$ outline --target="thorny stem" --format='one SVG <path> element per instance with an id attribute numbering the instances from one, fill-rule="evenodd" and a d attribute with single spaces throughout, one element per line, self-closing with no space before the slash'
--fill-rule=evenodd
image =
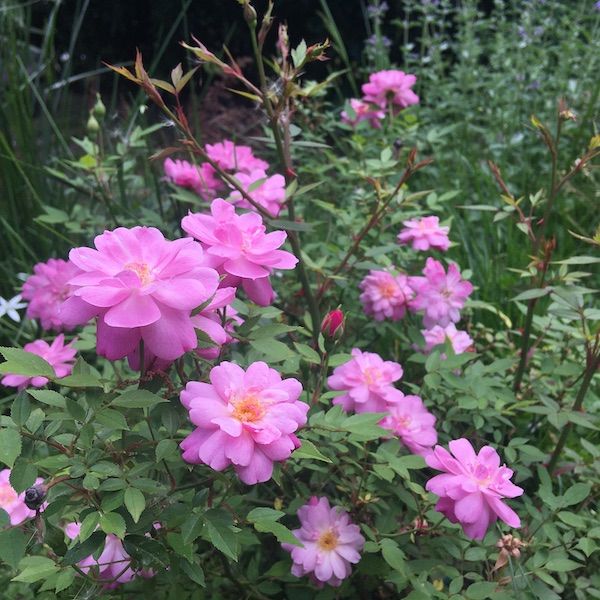
<path id="1" fill-rule="evenodd" d="M 269 119 L 270 127 L 272 131 L 280 164 L 283 168 L 287 186 L 297 177 L 292 168 L 289 128 L 289 106 L 286 107 L 286 117 L 283 122 L 284 132 L 283 139 L 282 137 L 277 114 L 268 95 L 268 89 L 262 53 L 262 41 L 259 45 L 256 34 L 256 29 L 254 24 L 248 22 L 252 46 L 258 71 L 262 99 Z M 297 271 L 310 314 L 312 323 L 312 335 L 315 348 L 320 352 L 318 343 L 320 319 L 320 312 L 318 302 L 313 293 L 307 271 L 303 260 L 300 239 L 297 232 L 293 230 L 287 230 L 288 236 L 294 254 L 298 260 Z M 293 196 L 288 199 L 288 215 L 291 222 L 296 220 L 294 201 Z M 286 103 L 290 101 L 285 98 Z"/>
<path id="2" fill-rule="evenodd" d="M 600 350 L 596 342 L 595 352 L 592 352 L 588 359 L 585 374 L 571 410 L 575 412 L 580 410 L 586 394 L 593 377 L 600 366 Z M 563 429 L 553 452 L 547 468 L 551 474 L 556 465 L 567 439 L 573 427 L 573 422 L 569 421 Z"/>

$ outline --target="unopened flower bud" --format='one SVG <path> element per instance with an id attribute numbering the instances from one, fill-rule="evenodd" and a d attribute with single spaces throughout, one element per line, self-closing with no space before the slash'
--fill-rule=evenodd
<path id="1" fill-rule="evenodd" d="M 92 110 L 92 113 L 95 118 L 101 122 L 106 114 L 106 108 L 101 99 L 100 94 L 96 94 L 96 102 Z"/>
<path id="2" fill-rule="evenodd" d="M 36 510 L 42 505 L 44 501 L 46 496 L 47 490 L 46 486 L 42 484 L 32 486 L 25 491 L 24 504 L 31 510 Z"/>
<path id="3" fill-rule="evenodd" d="M 93 114 L 90 114 L 90 116 L 87 122 L 86 127 L 88 134 L 92 136 L 98 133 L 100 129 L 100 126 L 97 120 Z"/>
<path id="4" fill-rule="evenodd" d="M 322 321 L 320 330 L 326 337 L 340 337 L 344 331 L 344 314 L 340 309 L 336 309 L 329 312 Z"/>
<path id="5" fill-rule="evenodd" d="M 251 25 L 255 26 L 257 22 L 257 15 L 256 11 L 249 1 L 244 1 L 243 11 L 244 19 Z"/>

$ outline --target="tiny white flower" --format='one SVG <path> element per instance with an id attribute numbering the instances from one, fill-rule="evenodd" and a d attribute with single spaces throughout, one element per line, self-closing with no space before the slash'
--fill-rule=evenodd
<path id="1" fill-rule="evenodd" d="M 21 318 L 18 312 L 18 310 L 25 308 L 28 304 L 26 302 L 22 302 L 22 298 L 20 294 L 8 300 L 7 300 L 0 296 L 0 317 L 6 315 L 11 319 L 16 322 L 20 322 Z"/>

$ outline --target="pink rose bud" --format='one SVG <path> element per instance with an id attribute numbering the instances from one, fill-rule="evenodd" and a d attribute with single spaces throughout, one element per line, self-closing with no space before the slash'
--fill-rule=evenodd
<path id="1" fill-rule="evenodd" d="M 342 336 L 344 329 L 344 313 L 339 309 L 335 309 L 326 314 L 322 321 L 320 331 L 326 336 L 333 337 L 337 335 Z"/>

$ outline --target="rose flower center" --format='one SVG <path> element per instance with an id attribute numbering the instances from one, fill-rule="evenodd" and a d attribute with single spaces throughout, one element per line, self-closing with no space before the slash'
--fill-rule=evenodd
<path id="1" fill-rule="evenodd" d="M 317 545 L 320 550 L 329 551 L 333 550 L 337 547 L 338 543 L 338 535 L 333 529 L 329 529 L 320 535 L 317 541 Z"/>
<path id="2" fill-rule="evenodd" d="M 261 419 L 265 415 L 265 410 L 260 400 L 256 395 L 250 394 L 235 403 L 232 416 L 241 422 L 247 423 L 248 422 L 255 422 Z"/>
<path id="3" fill-rule="evenodd" d="M 137 263 L 133 262 L 125 265 L 124 269 L 134 272 L 138 277 L 141 283 L 144 287 L 152 282 L 152 276 L 150 267 L 145 263 Z"/>

